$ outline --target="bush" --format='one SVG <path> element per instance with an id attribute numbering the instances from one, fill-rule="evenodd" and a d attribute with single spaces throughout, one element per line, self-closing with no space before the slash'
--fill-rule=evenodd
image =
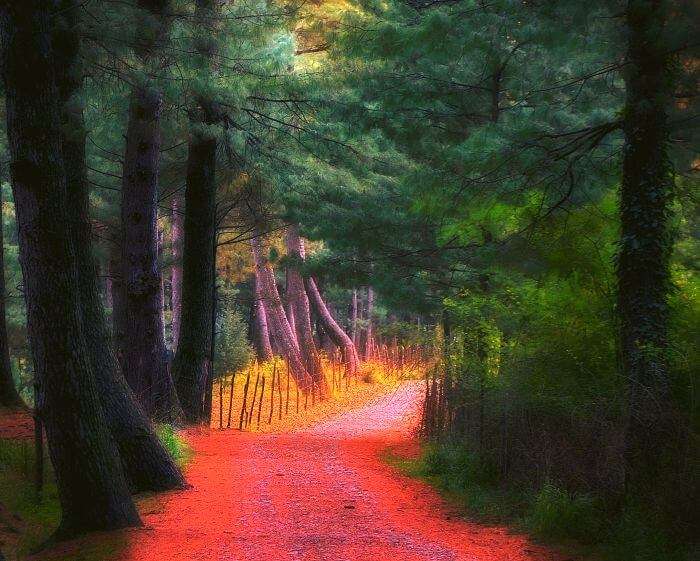
<path id="1" fill-rule="evenodd" d="M 582 542 L 589 542 L 598 540 L 602 529 L 603 513 L 600 503 L 590 495 L 571 493 L 550 483 L 546 483 L 535 495 L 525 519 L 526 526 L 537 535 L 552 539 L 575 539 Z"/>
<path id="2" fill-rule="evenodd" d="M 161 424 L 156 427 L 156 434 L 170 455 L 177 464 L 182 467 L 188 462 L 192 455 L 192 451 L 186 442 L 177 434 L 172 425 L 166 424 Z"/>
<path id="3" fill-rule="evenodd" d="M 238 371 L 246 365 L 252 359 L 252 350 L 248 342 L 247 329 L 246 324 L 239 312 L 226 308 L 220 314 L 217 324 L 217 332 L 215 366 L 215 373 L 217 377 L 223 376 L 228 373 Z"/>

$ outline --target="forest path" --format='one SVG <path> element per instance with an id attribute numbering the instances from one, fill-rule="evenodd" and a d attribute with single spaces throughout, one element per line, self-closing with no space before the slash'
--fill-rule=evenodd
<path id="1" fill-rule="evenodd" d="M 186 475 L 193 488 L 159 497 L 151 507 L 141 505 L 145 528 L 129 531 L 112 559 L 135 561 L 285 561 L 289 560 L 318 561 L 551 561 L 561 558 L 502 528 L 482 526 L 459 519 L 429 486 L 401 475 L 380 459 L 386 449 L 402 454 L 416 453 L 417 447 L 411 433 L 417 421 L 423 386 L 418 382 L 407 382 L 359 409 L 344 413 L 307 430 L 284 434 L 255 434 L 213 430 L 188 432 L 187 438 L 196 453 Z"/>

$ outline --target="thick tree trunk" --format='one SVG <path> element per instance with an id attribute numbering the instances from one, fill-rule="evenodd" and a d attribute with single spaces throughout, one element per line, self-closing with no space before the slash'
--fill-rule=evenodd
<path id="1" fill-rule="evenodd" d="M 212 317 L 214 256 L 213 249 L 215 234 L 216 187 L 215 178 L 217 142 L 215 138 L 203 137 L 193 132 L 190 140 L 187 165 L 183 264 L 182 319 L 173 370 L 180 399 L 187 420 L 192 423 L 205 421 L 205 397 L 209 376 L 209 355 Z"/>
<path id="2" fill-rule="evenodd" d="M 161 276 L 158 259 L 157 209 L 160 138 L 160 119 L 162 108 L 162 93 L 156 89 L 146 86 L 137 86 L 133 89 L 128 124 L 122 186 L 122 262 L 126 309 L 125 334 L 122 362 L 123 371 L 129 384 L 147 413 L 160 420 L 171 421 L 177 416 L 178 406 L 173 383 L 170 375 L 162 321 L 162 309 Z"/>
<path id="3" fill-rule="evenodd" d="M 343 358 L 347 366 L 349 374 L 354 375 L 357 371 L 359 367 L 359 360 L 355 346 L 351 339 L 337 323 L 327 307 L 313 278 L 309 276 L 305 281 L 307 293 L 321 321 L 325 331 L 333 341 L 343 351 Z"/>
<path id="4" fill-rule="evenodd" d="M 670 287 L 669 261 L 672 249 L 671 222 L 673 189 L 672 167 L 668 154 L 669 130 L 667 111 L 672 91 L 669 48 L 663 40 L 663 31 L 668 15 L 668 4 L 660 0 L 629 0 L 627 8 L 628 48 L 626 75 L 627 96 L 624 121 L 625 143 L 620 203 L 621 238 L 617 265 L 621 355 L 624 378 L 629 381 L 629 420 L 627 444 L 627 460 L 631 470 L 653 480 L 664 460 L 663 445 L 669 441 L 669 382 L 667 362 L 668 294 Z"/>
<path id="5" fill-rule="evenodd" d="M 367 289 L 367 325 L 365 339 L 365 348 L 364 350 L 365 360 L 369 360 L 372 358 L 374 341 L 373 343 L 373 319 L 374 297 L 374 293 L 373 289 L 370 285 Z"/>
<path id="6" fill-rule="evenodd" d="M 121 237 L 119 234 L 117 241 L 110 244 L 109 253 L 109 271 L 111 287 L 112 305 L 112 311 L 111 315 L 112 325 L 112 339 L 118 363 L 121 364 L 123 355 L 124 342 L 126 329 L 126 309 L 121 250 Z"/>
<path id="7" fill-rule="evenodd" d="M 273 270 L 264 254 L 262 234 L 251 239 L 251 244 L 256 276 L 260 289 L 261 298 L 271 329 L 275 332 L 276 338 L 281 347 L 282 353 L 289 363 L 291 372 L 298 384 L 305 389 L 309 388 L 312 382 L 311 376 L 306 370 L 296 338 L 286 317 L 283 304 L 277 288 Z"/>
<path id="8" fill-rule="evenodd" d="M 57 83 L 63 110 L 63 152 L 67 183 L 68 216 L 75 247 L 81 316 L 90 362 L 94 372 L 100 399 L 111 434 L 117 445 L 125 472 L 133 489 L 138 492 L 163 490 L 181 487 L 184 483 L 181 474 L 155 433 L 148 419 L 138 405 L 119 368 L 110 343 L 110 336 L 98 290 L 95 260 L 92 251 L 89 211 L 89 193 L 86 176 L 85 153 L 85 131 L 83 113 L 75 98 L 81 94 L 82 78 L 77 62 L 79 53 L 78 12 L 76 0 L 62 0 L 59 21 L 60 28 L 54 36 L 57 66 Z"/>
<path id="9" fill-rule="evenodd" d="M 263 302 L 262 293 L 260 287 L 260 283 L 257 279 L 258 275 L 256 273 L 253 278 L 254 287 L 254 300 L 253 304 L 255 316 L 255 342 L 258 359 L 262 361 L 267 361 L 273 359 L 273 353 L 270 338 L 267 316 Z"/>
<path id="10" fill-rule="evenodd" d="M 312 377 L 314 384 L 325 392 L 326 387 L 313 334 L 311 323 L 310 305 L 305 289 L 303 278 L 297 266 L 292 264 L 287 267 L 287 298 L 295 321 L 294 328 L 296 332 L 297 340 L 307 371 Z M 296 226 L 292 225 L 287 228 L 285 239 L 288 256 L 300 264 L 305 258 L 305 250 L 303 241 L 300 237 Z"/>
<path id="11" fill-rule="evenodd" d="M 216 109 L 216 104 L 209 91 L 195 91 L 192 96 L 196 103 L 190 110 L 190 137 L 189 141 L 186 179 L 181 322 L 173 368 L 178 393 L 187 420 L 194 423 L 208 421 L 206 416 L 209 386 L 213 378 L 209 356 L 211 343 L 213 294 L 215 265 L 216 207 L 216 137 L 204 129 L 220 122 L 221 118 Z M 195 17 L 199 18 L 198 29 L 202 36 L 196 40 L 199 53 L 209 68 L 213 67 L 212 53 L 215 49 L 211 41 L 217 21 L 218 4 L 212 0 L 196 0 Z"/>
<path id="12" fill-rule="evenodd" d="M 4 271 L 4 243 L 2 214 L 1 210 L 2 204 L 2 198 L 0 192 L 0 406 L 7 407 L 24 407 L 24 403 L 19 395 L 14 383 L 12 373 L 7 336 L 6 319 L 6 291 Z"/>
<path id="13" fill-rule="evenodd" d="M 172 255 L 173 261 L 171 269 L 171 292 L 172 326 L 171 330 L 172 336 L 172 348 L 174 352 L 177 350 L 181 320 L 182 284 L 182 263 L 184 228 L 184 207 L 182 198 L 178 196 L 173 199 L 172 206 Z"/>
<path id="14" fill-rule="evenodd" d="M 131 498 L 117 450 L 109 434 L 102 409 L 81 323 L 75 255 L 67 212 L 65 171 L 62 156 L 59 97 L 55 82 L 51 30 L 54 20 L 55 3 L 47 0 L 0 3 L 0 18 L 7 117 L 7 129 L 11 160 L 12 183 L 19 234 L 20 255 L 27 305 L 28 332 L 38 381 L 38 407 L 45 427 L 62 509 L 62 519 L 55 537 L 67 538 L 86 531 L 110 529 L 138 525 L 140 520 Z"/>

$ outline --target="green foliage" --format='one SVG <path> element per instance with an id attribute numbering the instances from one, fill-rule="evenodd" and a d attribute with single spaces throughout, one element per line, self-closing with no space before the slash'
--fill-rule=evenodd
<path id="1" fill-rule="evenodd" d="M 584 543 L 597 542 L 604 525 L 604 512 L 599 501 L 588 495 L 573 493 L 557 487 L 550 483 L 546 483 L 535 495 L 525 519 L 525 524 L 534 534 L 550 539 L 560 540 L 573 539 Z"/>
<path id="2" fill-rule="evenodd" d="M 438 444 L 426 444 L 419 459 L 406 459 L 389 456 L 385 459 L 408 475 L 424 479 L 441 490 L 450 501 L 462 508 L 465 515 L 493 523 L 510 523 L 528 532 L 537 538 L 552 543 L 566 544 L 570 547 L 574 541 L 580 554 L 605 561 L 650 561 L 658 559 L 673 561 L 692 561 L 693 547 L 676 543 L 667 531 L 662 530 L 660 522 L 632 500 L 624 504 L 621 509 L 612 509 L 600 499 L 588 494 L 567 491 L 549 481 L 536 489 L 501 484 L 487 462 L 457 444 L 446 443 Z"/>
<path id="3" fill-rule="evenodd" d="M 221 376 L 231 372 L 235 372 L 239 370 L 252 359 L 252 349 L 248 342 L 247 329 L 246 325 L 240 313 L 236 311 L 229 310 L 225 310 L 222 315 L 219 321 L 219 332 L 217 338 L 216 360 L 215 364 L 217 376 Z"/>
<path id="4" fill-rule="evenodd" d="M 160 424 L 156 426 L 156 432 L 158 437 L 170 455 L 180 467 L 184 467 L 189 461 L 193 454 L 192 450 L 183 438 L 177 433 L 172 425 L 168 424 Z"/>

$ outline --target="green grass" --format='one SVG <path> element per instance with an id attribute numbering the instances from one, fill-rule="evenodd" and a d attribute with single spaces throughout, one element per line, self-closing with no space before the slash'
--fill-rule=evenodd
<path id="1" fill-rule="evenodd" d="M 161 424 L 156 427 L 157 435 L 171 456 L 182 469 L 193 458 L 193 452 L 183 438 L 178 435 L 172 425 L 166 424 Z"/>
<path id="2" fill-rule="evenodd" d="M 460 446 L 427 444 L 418 458 L 409 459 L 386 455 L 385 460 L 408 476 L 422 479 L 436 488 L 467 517 L 486 523 L 508 524 L 540 541 L 551 544 L 594 559 L 608 561 L 691 561 L 698 559 L 696 550 L 685 544 L 675 543 L 662 528 L 660 523 L 641 509 L 629 505 L 613 515 L 600 498 L 582 493 L 571 493 L 550 482 L 535 490 L 509 487 L 499 482 L 494 469 Z"/>
<path id="3" fill-rule="evenodd" d="M 16 555 L 21 559 L 47 540 L 59 523 L 61 510 L 56 486 L 48 457 L 45 451 L 45 480 L 40 500 L 38 500 L 34 484 L 35 462 L 33 441 L 0 439 L 0 502 L 9 512 L 18 516 L 20 520 L 16 524 L 19 530 Z M 68 558 L 72 561 L 96 561 L 109 558 L 123 546 L 123 537 L 116 535 L 106 536 L 92 543 L 86 543 L 77 551 L 71 552 Z M 192 450 L 170 425 L 158 425 L 157 434 L 170 454 L 180 467 L 184 467 L 191 459 L 193 455 Z M 7 548 L 2 552 L 7 553 Z"/>
<path id="4" fill-rule="evenodd" d="M 21 519 L 17 523 L 20 527 L 21 534 L 18 541 L 17 547 L 19 554 L 26 554 L 46 540 L 58 525 L 60 518 L 60 508 L 57 489 L 51 472 L 50 463 L 45 458 L 45 480 L 40 501 L 38 499 L 34 484 L 35 462 L 33 442 L 27 441 L 0 439 L 0 501 L 10 513 L 17 515 Z"/>

